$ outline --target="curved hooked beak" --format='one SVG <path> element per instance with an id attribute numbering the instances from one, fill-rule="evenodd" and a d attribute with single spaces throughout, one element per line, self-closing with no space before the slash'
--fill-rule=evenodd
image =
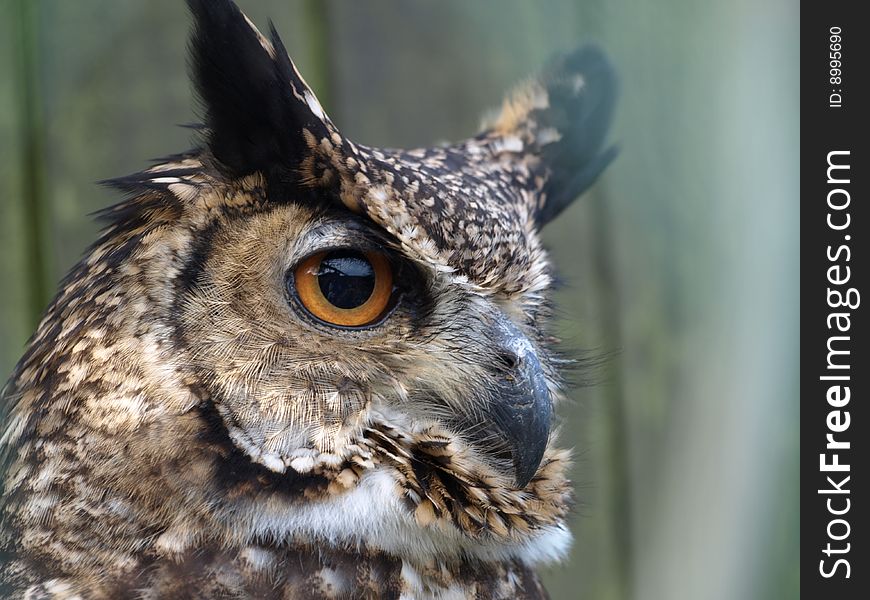
<path id="1" fill-rule="evenodd" d="M 552 403 L 543 369 L 531 342 L 507 317 L 500 315 L 494 320 L 495 339 L 502 351 L 506 366 L 501 376 L 500 396 L 493 402 L 492 411 L 493 423 L 498 433 L 510 450 L 515 470 L 516 485 L 522 489 L 529 483 L 537 471 L 548 442 L 552 417 Z"/>

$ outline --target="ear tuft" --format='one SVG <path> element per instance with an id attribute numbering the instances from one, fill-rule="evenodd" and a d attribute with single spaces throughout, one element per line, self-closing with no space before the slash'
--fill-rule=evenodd
<path id="1" fill-rule="evenodd" d="M 272 27 L 272 41 L 267 40 L 231 0 L 187 0 L 195 22 L 190 42 L 191 70 L 196 90 L 204 107 L 208 146 L 227 174 L 233 177 L 242 177 L 254 172 L 270 173 L 294 171 L 308 151 L 302 131 L 306 127 L 319 138 L 331 125 L 311 92 L 294 67 L 279 37 Z"/>
<path id="2" fill-rule="evenodd" d="M 542 192 L 545 199 L 537 214 L 538 225 L 544 225 L 553 219 L 591 185 L 616 156 L 617 148 L 604 146 L 615 108 L 618 86 L 614 70 L 606 56 L 596 46 L 586 46 L 554 59 L 539 77 L 517 88 L 505 99 L 500 115 L 489 125 L 493 132 L 504 137 L 516 136 L 528 143 L 526 150 L 538 155 L 548 173 Z"/>

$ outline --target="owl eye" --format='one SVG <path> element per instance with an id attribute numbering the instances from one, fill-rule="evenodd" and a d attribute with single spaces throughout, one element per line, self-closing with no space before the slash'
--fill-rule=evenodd
<path id="1" fill-rule="evenodd" d="M 303 260 L 295 270 L 293 280 L 296 295 L 305 309 L 314 317 L 328 324 L 345 327 L 363 327 L 374 324 L 383 317 L 390 307 L 393 294 L 393 272 L 389 260 L 381 253 L 341 249 L 314 254 Z"/>

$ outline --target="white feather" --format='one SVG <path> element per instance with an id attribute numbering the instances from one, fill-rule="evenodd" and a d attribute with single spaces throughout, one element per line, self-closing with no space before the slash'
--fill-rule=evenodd
<path id="1" fill-rule="evenodd" d="M 525 541 L 519 542 L 473 539 L 451 526 L 437 526 L 421 527 L 400 500 L 393 477 L 384 468 L 365 473 L 354 490 L 320 501 L 293 502 L 289 500 L 235 507 L 236 525 L 245 529 L 236 532 L 240 537 L 251 540 L 267 538 L 280 542 L 296 539 L 312 539 L 339 546 L 376 548 L 420 565 L 433 557 L 452 558 L 469 555 L 485 561 L 501 561 L 517 559 L 531 566 L 556 562 L 564 558 L 573 540 L 569 531 L 563 524 L 545 527 Z"/>

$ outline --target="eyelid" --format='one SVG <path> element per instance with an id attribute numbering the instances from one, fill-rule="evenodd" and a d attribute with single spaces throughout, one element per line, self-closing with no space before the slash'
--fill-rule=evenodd
<path id="1" fill-rule="evenodd" d="M 341 221 L 327 220 L 317 224 L 297 238 L 287 256 L 288 264 L 296 265 L 315 253 L 342 250 L 353 250 L 365 253 L 373 251 L 384 253 L 392 258 L 397 251 L 397 247 L 388 240 L 382 233 L 363 223 L 357 223 L 353 221 Z"/>

